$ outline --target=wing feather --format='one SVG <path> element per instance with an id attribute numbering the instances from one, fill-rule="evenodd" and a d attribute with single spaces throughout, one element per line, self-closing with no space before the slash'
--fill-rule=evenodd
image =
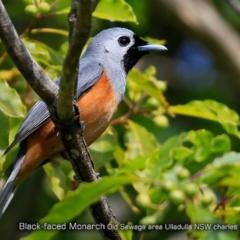
<path id="1" fill-rule="evenodd" d="M 5 151 L 3 155 L 10 151 L 14 146 L 22 141 L 26 138 L 32 133 L 46 123 L 50 118 L 49 112 L 45 103 L 40 99 L 31 109 L 26 117 L 22 123 L 16 135 L 14 140 Z M 78 99 L 95 84 L 100 78 L 103 73 L 103 68 L 101 64 L 96 62 L 86 63 L 84 61 L 80 61 L 80 65 L 79 78 L 77 89 L 77 93 Z M 57 80 L 55 84 L 59 85 L 59 80 Z"/>

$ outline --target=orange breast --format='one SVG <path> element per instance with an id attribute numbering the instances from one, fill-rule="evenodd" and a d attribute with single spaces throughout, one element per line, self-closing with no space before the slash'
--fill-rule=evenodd
<path id="1" fill-rule="evenodd" d="M 97 139 L 105 130 L 109 124 L 113 115 L 117 108 L 117 101 L 116 96 L 108 80 L 106 72 L 99 81 L 95 85 L 92 89 L 79 100 L 79 104 L 81 111 L 81 119 L 85 121 L 85 127 L 84 136 L 87 143 L 89 145 Z"/>
<path id="2" fill-rule="evenodd" d="M 85 123 L 84 137 L 88 146 L 94 142 L 105 130 L 108 126 L 112 117 L 115 112 L 117 108 L 117 100 L 112 88 L 108 80 L 106 73 L 104 73 L 101 78 L 83 97 L 79 99 L 78 103 L 80 107 L 81 113 L 80 117 Z M 55 155 L 64 150 L 63 144 L 58 136 L 57 138 L 57 132 L 54 125 L 52 121 L 49 121 L 29 136 L 25 141 L 27 151 L 24 162 L 19 173 L 18 182 L 20 182 L 44 161 L 44 160 L 52 158 Z"/>

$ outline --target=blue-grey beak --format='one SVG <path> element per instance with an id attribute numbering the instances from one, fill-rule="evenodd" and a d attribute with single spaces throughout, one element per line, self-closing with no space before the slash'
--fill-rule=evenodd
<path id="1" fill-rule="evenodd" d="M 148 52 L 159 51 L 163 51 L 168 50 L 165 46 L 156 44 L 145 44 L 147 45 L 139 46 L 138 47 L 138 51 L 144 51 Z"/>

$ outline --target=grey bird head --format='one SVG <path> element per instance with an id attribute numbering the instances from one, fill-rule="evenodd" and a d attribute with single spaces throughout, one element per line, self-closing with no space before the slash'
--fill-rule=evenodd
<path id="1" fill-rule="evenodd" d="M 92 56 L 97 59 L 100 60 L 99 58 L 104 58 L 104 61 L 110 62 L 113 64 L 117 64 L 121 63 L 123 66 L 126 73 L 136 64 L 141 57 L 150 52 L 155 51 L 160 51 L 167 50 L 167 48 L 161 45 L 151 44 L 140 38 L 135 33 L 130 30 L 123 28 L 111 28 L 102 31 L 94 37 L 87 50 L 88 53 L 91 53 Z"/>

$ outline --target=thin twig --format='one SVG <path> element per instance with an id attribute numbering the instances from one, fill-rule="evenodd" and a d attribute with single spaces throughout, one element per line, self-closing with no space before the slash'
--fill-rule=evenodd
<path id="1" fill-rule="evenodd" d="M 143 93 L 138 101 L 135 104 L 134 102 L 132 103 L 127 99 L 125 97 L 124 101 L 129 107 L 130 108 L 128 112 L 125 114 L 111 121 L 111 124 L 112 126 L 118 124 L 126 122 L 132 115 L 140 112 L 141 105 L 144 99 L 148 96 L 146 92 L 143 92 Z"/>

